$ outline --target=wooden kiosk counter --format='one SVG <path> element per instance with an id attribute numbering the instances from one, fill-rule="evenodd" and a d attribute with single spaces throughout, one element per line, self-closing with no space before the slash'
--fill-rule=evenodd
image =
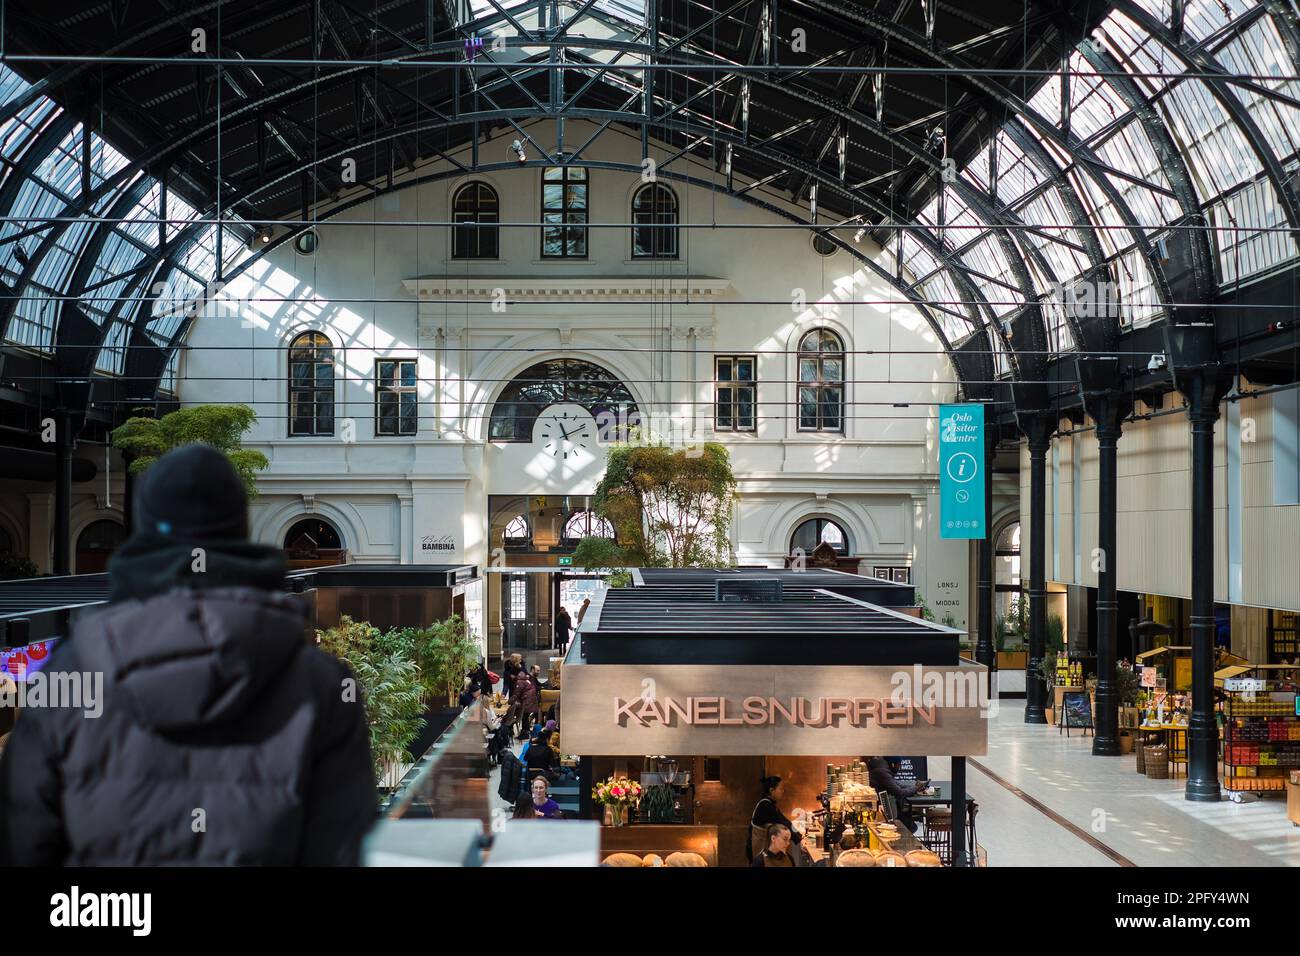
<path id="1" fill-rule="evenodd" d="M 602 852 L 656 853 L 697 852 L 721 866 L 746 865 L 745 845 L 762 775 L 779 774 L 785 783 L 784 809 L 817 809 L 827 764 L 846 764 L 867 755 L 952 755 L 955 805 L 965 805 L 965 757 L 986 753 L 987 668 L 959 658 L 959 632 L 850 595 L 873 579 L 836 572 L 640 570 L 630 588 L 608 590 L 591 608 L 562 665 L 562 735 L 566 752 L 579 755 L 581 817 L 598 818 L 602 809 L 591 802 L 592 783 L 615 774 L 638 779 L 668 757 L 679 774 L 677 824 L 640 823 L 603 829 Z M 910 586 L 886 594 L 904 607 L 913 602 Z M 964 846 L 963 822 L 954 821 L 953 846 Z"/>

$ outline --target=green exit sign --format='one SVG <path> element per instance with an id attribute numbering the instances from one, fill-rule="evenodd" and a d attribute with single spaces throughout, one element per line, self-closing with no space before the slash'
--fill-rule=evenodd
<path id="1" fill-rule="evenodd" d="M 573 561 L 572 557 L 558 557 L 557 561 L 559 566 L 572 566 Z"/>

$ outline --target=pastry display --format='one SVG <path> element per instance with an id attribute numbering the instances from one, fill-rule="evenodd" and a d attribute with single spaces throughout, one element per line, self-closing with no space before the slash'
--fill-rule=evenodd
<path id="1" fill-rule="evenodd" d="M 868 850 L 862 849 L 849 849 L 841 852 L 835 862 L 835 867 L 873 867 L 878 865 L 875 855 Z"/>
<path id="2" fill-rule="evenodd" d="M 661 867 L 665 865 L 663 859 L 658 854 L 648 853 L 642 858 L 641 865 L 644 867 Z"/>
<path id="3" fill-rule="evenodd" d="M 601 864 L 602 866 L 617 867 L 642 867 L 642 858 L 635 854 L 619 852 L 611 854 L 604 859 Z"/>
<path id="4" fill-rule="evenodd" d="M 670 867 L 708 867 L 707 861 L 699 854 L 691 852 L 674 852 L 667 857 L 664 865 Z"/>
<path id="5" fill-rule="evenodd" d="M 939 867 L 943 865 L 939 856 L 930 850 L 914 850 L 909 852 L 904 856 L 908 865 L 914 867 Z"/>

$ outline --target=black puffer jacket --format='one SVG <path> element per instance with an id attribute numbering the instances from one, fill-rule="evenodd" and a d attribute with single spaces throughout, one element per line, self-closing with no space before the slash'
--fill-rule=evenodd
<path id="1" fill-rule="evenodd" d="M 363 705 L 343 700 L 347 667 L 304 643 L 302 611 L 295 599 L 285 593 L 238 587 L 209 590 L 174 589 L 146 600 L 127 600 L 86 619 L 53 655 L 48 671 L 103 673 L 102 715 L 88 719 L 80 708 L 24 710 L 0 762 L 0 865 L 68 864 L 73 865 L 355 865 L 362 838 L 376 818 L 376 800 Z"/>

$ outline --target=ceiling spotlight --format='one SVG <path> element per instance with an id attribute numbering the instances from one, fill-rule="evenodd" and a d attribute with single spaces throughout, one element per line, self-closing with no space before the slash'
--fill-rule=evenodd
<path id="1" fill-rule="evenodd" d="M 527 162 L 527 155 L 523 144 L 521 140 L 515 138 L 510 145 L 510 149 L 515 153 L 518 163 L 522 165 Z"/>
<path id="2" fill-rule="evenodd" d="M 258 228 L 253 234 L 249 244 L 249 248 L 255 251 L 260 248 L 264 247 L 270 243 L 274 237 L 274 229 L 269 225 Z"/>
<path id="3" fill-rule="evenodd" d="M 1155 372 L 1165 369 L 1167 365 L 1167 361 L 1166 356 L 1162 353 L 1157 353 L 1151 355 L 1147 368 L 1148 371 Z"/>
<path id="4" fill-rule="evenodd" d="M 855 233 L 853 237 L 853 243 L 860 243 L 866 232 L 865 227 L 858 229 Z"/>

